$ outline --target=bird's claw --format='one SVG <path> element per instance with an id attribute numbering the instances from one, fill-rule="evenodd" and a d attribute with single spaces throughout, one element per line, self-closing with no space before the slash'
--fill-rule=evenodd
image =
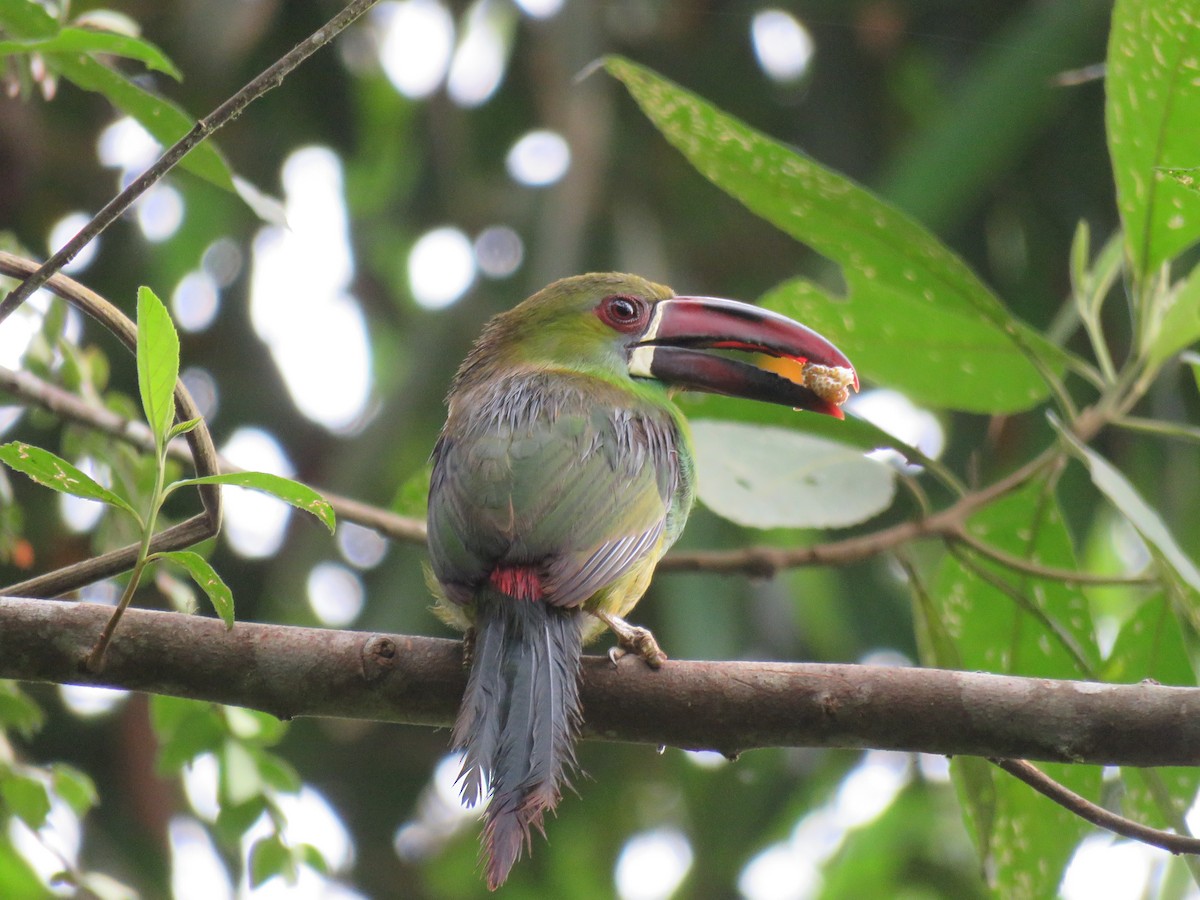
<path id="1" fill-rule="evenodd" d="M 662 650 L 651 632 L 646 628 L 632 625 L 616 615 L 597 612 L 597 617 L 601 619 L 617 637 L 618 645 L 610 649 L 609 658 L 614 667 L 623 656 L 631 653 L 639 657 L 652 668 L 658 669 L 669 658 Z"/>

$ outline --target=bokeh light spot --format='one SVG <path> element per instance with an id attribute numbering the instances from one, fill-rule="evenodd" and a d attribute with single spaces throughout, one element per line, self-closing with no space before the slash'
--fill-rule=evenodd
<path id="1" fill-rule="evenodd" d="M 77 211 L 60 218 L 51 228 L 47 240 L 48 248 L 51 254 L 56 252 L 81 230 L 93 218 L 86 213 Z M 63 266 L 63 272 L 74 273 L 82 271 L 92 262 L 99 247 L 100 238 L 93 238 L 72 260 Z"/>
<path id="2" fill-rule="evenodd" d="M 518 233 L 508 226 L 500 225 L 487 228 L 476 237 L 473 249 L 480 272 L 488 278 L 497 279 L 505 278 L 513 274 L 522 264 L 524 253 L 524 245 Z"/>
<path id="3" fill-rule="evenodd" d="M 310 607 L 320 622 L 331 627 L 345 627 L 354 621 L 361 612 L 364 600 L 364 589 L 361 581 L 355 572 L 343 565 L 325 561 L 314 566 L 307 579 L 307 594 Z"/>
<path id="4" fill-rule="evenodd" d="M 236 554 L 249 558 L 260 558 L 273 555 L 282 545 L 291 509 L 281 501 L 261 493 L 234 487 L 226 487 L 224 491 L 225 523 L 222 533 Z M 236 466 L 247 470 L 262 471 L 286 477 L 294 476 L 294 469 L 277 440 L 263 429 L 244 427 L 236 430 L 220 450 L 221 454 Z"/>
<path id="5" fill-rule="evenodd" d="M 506 157 L 506 166 L 511 177 L 518 182 L 530 186 L 545 186 L 555 183 L 565 175 L 570 165 L 570 149 L 565 139 L 556 132 L 548 130 L 535 130 L 527 133 L 515 142 Z"/>
<path id="6" fill-rule="evenodd" d="M 662 828 L 634 835 L 627 841 L 618 858 L 615 874 L 617 893 L 624 900 L 665 900 L 672 895 L 692 866 L 693 852 L 685 834 L 675 829 Z"/>
<path id="7" fill-rule="evenodd" d="M 359 569 L 370 569 L 381 563 L 387 553 L 388 543 L 377 531 L 352 522 L 344 521 L 338 524 L 336 540 L 340 553 L 347 562 Z"/>
<path id="8" fill-rule="evenodd" d="M 176 325 L 186 331 L 195 332 L 203 331 L 211 325 L 218 311 L 220 302 L 219 290 L 216 281 L 204 271 L 192 271 L 185 275 L 180 281 L 172 295 L 172 308 Z"/>
<path id="9" fill-rule="evenodd" d="M 463 232 L 454 227 L 441 227 L 425 233 L 414 244 L 408 256 L 408 276 L 413 297 L 419 305 L 431 309 L 439 309 L 450 305 L 460 298 L 472 284 L 475 274 L 475 259 L 471 243 Z"/>
<path id="10" fill-rule="evenodd" d="M 155 243 L 165 241 L 177 232 L 183 221 L 185 206 L 182 196 L 179 191 L 169 184 L 159 183 L 144 194 L 135 205 L 137 221 L 144 237 L 149 241 Z"/>
<path id="11" fill-rule="evenodd" d="M 768 77 L 777 82 L 788 82 L 797 80 L 807 71 L 814 51 L 814 40 L 802 23 L 789 13 L 778 9 L 767 9 L 754 14 L 751 25 L 751 37 L 755 54 L 761 68 Z"/>
<path id="12" fill-rule="evenodd" d="M 454 46 L 454 22 L 447 8 L 435 0 L 402 0 L 402 2 L 380 4 L 374 16 L 383 31 L 379 49 L 380 62 L 386 76 L 396 89 L 406 96 L 415 99 L 427 96 L 437 89 L 447 72 Z"/>

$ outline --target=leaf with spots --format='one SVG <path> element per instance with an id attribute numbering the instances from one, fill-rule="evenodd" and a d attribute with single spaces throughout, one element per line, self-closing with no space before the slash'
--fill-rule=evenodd
<path id="1" fill-rule="evenodd" d="M 234 602 L 231 590 L 207 561 L 197 553 L 190 551 L 170 551 L 154 554 L 150 559 L 159 560 L 166 560 L 183 568 L 208 597 L 218 615 L 229 630 L 234 627 Z"/>
<path id="2" fill-rule="evenodd" d="M 25 475 L 38 484 L 62 493 L 97 501 L 122 509 L 141 521 L 137 513 L 126 500 L 100 484 L 76 467 L 49 451 L 21 442 L 11 442 L 0 446 L 0 462 Z"/>
<path id="3" fill-rule="evenodd" d="M 851 446 L 791 430 L 731 422 L 702 420 L 692 422 L 698 477 L 698 498 L 714 512 L 736 523 L 757 528 L 792 527 L 843 527 L 863 522 L 890 506 L 895 493 L 895 471 L 884 463 L 868 458 Z"/>
<path id="4" fill-rule="evenodd" d="M 182 487 L 208 484 L 236 486 L 269 494 L 317 518 L 332 533 L 336 526 L 335 515 L 331 506 L 318 492 L 307 486 L 291 479 L 264 472 L 235 472 L 180 480 L 170 486 L 171 492 Z"/>
<path id="5" fill-rule="evenodd" d="M 926 663 L 972 670 L 1052 678 L 1093 677 L 1101 663 L 1087 600 L 1077 587 L 1048 579 L 1038 579 L 997 565 L 980 557 L 948 555 L 940 565 L 927 601 L 932 604 L 932 617 L 943 627 L 942 641 L 926 640 L 921 643 L 932 656 Z M 967 822 L 1000 897 L 1052 897 L 1077 844 L 1090 830 L 1086 823 L 1002 771 L 978 760 L 956 759 L 950 763 Z M 975 514 L 966 525 L 974 537 L 1008 554 L 1043 566 L 1075 569 L 1075 555 L 1054 494 L 1043 482 L 1035 482 Z M 1087 798 L 1097 800 L 1101 785 L 1099 768 L 1045 764 L 1045 772 Z"/>
<path id="6" fill-rule="evenodd" d="M 625 85 L 647 116 L 702 174 L 763 219 L 840 265 L 848 290 L 847 297 L 833 297 L 808 282 L 789 282 L 774 292 L 813 327 L 833 338 L 866 378 L 898 388 L 922 404 L 982 412 L 1011 412 L 1032 406 L 1049 393 L 1038 366 L 1062 370 L 1063 354 L 1014 317 L 965 262 L 914 220 L 845 177 L 754 130 L 682 88 L 625 59 L 610 56 L 605 67 Z"/>
<path id="7" fill-rule="evenodd" d="M 151 289 L 143 286 L 138 290 L 137 309 L 137 335 L 136 350 L 139 390 L 145 415 L 159 448 L 164 445 L 174 422 L 175 414 L 174 392 L 179 370 L 179 338 L 166 307 Z"/>
<path id="8" fill-rule="evenodd" d="M 1200 163 L 1200 12 L 1192 0 L 1119 0 L 1114 9 L 1107 56 L 1106 93 L 1107 136 L 1128 253 L 1139 281 L 1153 274 L 1163 262 L 1169 260 L 1200 238 L 1200 195 L 1176 173 L 1185 173 Z"/>

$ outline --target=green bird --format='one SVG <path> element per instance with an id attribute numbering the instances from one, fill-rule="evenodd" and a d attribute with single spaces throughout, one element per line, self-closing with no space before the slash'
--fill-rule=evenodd
<path id="1" fill-rule="evenodd" d="M 840 404 L 859 383 L 848 359 L 822 336 L 790 319 L 750 305 L 713 298 L 675 296 L 669 288 L 626 274 L 592 274 L 559 280 L 488 323 L 455 376 L 447 401 L 448 417 L 435 447 L 428 510 L 428 542 L 438 615 L 468 635 L 470 673 L 452 736 L 452 747 L 465 755 L 459 780 L 463 799 L 470 806 L 489 796 L 483 835 L 488 887 L 498 888 L 560 797 L 581 719 L 578 685 L 582 645 L 607 628 L 654 666 L 665 659 L 649 632 L 623 620 L 645 591 L 658 561 L 679 535 L 694 501 L 694 463 L 688 424 L 670 396 L 681 388 L 763 400 L 841 417 Z"/>

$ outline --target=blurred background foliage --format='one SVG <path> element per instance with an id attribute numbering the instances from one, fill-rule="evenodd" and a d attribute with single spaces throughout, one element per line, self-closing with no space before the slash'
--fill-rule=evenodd
<path id="1" fill-rule="evenodd" d="M 1049 329 L 1069 290 L 1069 246 L 1078 220 L 1088 221 L 1096 247 L 1117 227 L 1100 80 L 1065 76 L 1103 61 L 1110 5 L 1092 0 L 869 0 L 768 4 L 624 0 L 385 1 L 219 135 L 232 171 L 284 204 L 290 232 L 255 216 L 235 194 L 185 172 L 172 173 L 68 271 L 131 313 L 139 284 L 168 298 L 182 337 L 184 376 L 207 413 L 218 447 L 234 460 L 400 511 L 418 512 L 420 476 L 443 415 L 442 395 L 481 323 L 556 277 L 592 270 L 630 270 L 684 291 L 753 300 L 798 273 L 838 289 L 831 267 L 702 179 L 644 118 L 617 81 L 587 67 L 614 51 L 651 67 L 764 132 L 871 188 L 936 231 L 1031 326 Z M 989 893 L 942 759 L 821 750 L 756 751 L 732 763 L 705 754 L 586 742 L 576 789 L 504 889 L 512 897 L 972 897 Z M 480 896 L 474 818 L 456 811 L 444 732 L 347 721 L 298 721 L 282 732 L 225 719 L 204 726 L 229 759 L 248 757 L 270 812 L 325 858 L 327 876 L 306 868 L 295 886 L 271 879 L 256 896 Z M 55 871 L 46 843 L 79 868 L 106 873 L 150 896 L 228 896 L 243 875 L 236 841 L 213 844 L 217 763 L 205 756 L 181 783 L 156 771 L 150 704 L 145 698 L 69 688 L 29 687 L 47 714 L 40 730 L 12 731 L 12 759 L 65 761 L 100 786 L 81 836 L 65 825 L 39 845 L 15 825 L 0 848 L 0 875 L 38 897 L 30 869 Z M 673 657 L 901 662 L 918 658 L 908 592 L 895 565 L 882 558 L 842 570 L 794 570 L 769 581 L 664 573 L 636 611 Z M 385 545 L 371 533 L 343 524 L 336 539 L 265 500 L 229 494 L 228 526 L 211 554 L 248 620 L 444 635 L 428 608 L 420 546 Z M 154 157 L 153 144 L 105 99 L 8 61 L 9 96 L 0 100 L 0 227 L 11 244 L 42 258 Z M 308 0 L 143 0 L 118 7 L 184 74 L 182 81 L 121 61 L 133 79 L 200 117 L 327 19 L 338 4 Z M 83 557 L 114 537 L 108 520 L 15 480 L 0 482 L 7 549 L 0 584 Z M 994 418 L 940 414 L 925 426 L 945 436 L 945 463 L 983 482 L 1039 450 L 1049 433 L 1041 417 Z M 1158 474 L 1196 465 L 1191 448 L 1139 444 L 1120 434 L 1101 444 L 1173 523 L 1194 521 L 1196 479 L 1164 485 Z M 1089 837 L 1076 864 L 1107 879 L 1108 896 L 1138 896 L 1148 883 L 1183 891 L 1163 856 Z M 68 319 L 64 328 L 85 348 L 83 386 L 137 397 L 134 367 L 95 326 Z M 694 548 L 820 541 L 821 532 L 748 531 L 698 508 L 680 546 Z M 4 435 L 104 460 L 98 441 L 43 414 L 0 410 Z M 1070 470 L 1059 488 L 1066 525 L 1102 561 L 1111 544 L 1093 537 L 1109 524 L 1082 472 Z M 1195 399 L 1169 385 L 1150 399 L 1161 411 L 1196 413 Z M 1105 326 L 1114 346 L 1129 343 L 1128 326 L 1115 310 Z M 1184 547 L 1195 556 L 1200 529 L 1176 526 Z M 11 366 L 17 351 L 3 343 L 9 323 L 0 328 L 0 362 Z M 161 578 L 168 595 L 188 588 Z"/>

